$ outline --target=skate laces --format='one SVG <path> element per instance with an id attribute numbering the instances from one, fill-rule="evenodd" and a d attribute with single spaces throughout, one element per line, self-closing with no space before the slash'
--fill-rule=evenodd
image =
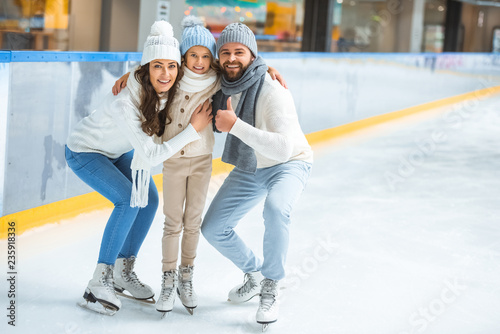
<path id="1" fill-rule="evenodd" d="M 132 256 L 132 257 L 128 259 L 124 259 L 125 264 L 124 268 L 122 272 L 122 276 L 124 280 L 131 283 L 136 286 L 144 287 L 144 285 L 138 278 L 136 274 L 133 270 L 133 269 L 135 262 L 135 257 Z"/>
<path id="2" fill-rule="evenodd" d="M 176 274 L 175 270 L 171 270 L 171 271 L 164 272 L 164 274 L 162 280 L 162 286 L 161 297 L 163 301 L 168 300 L 174 291 Z"/>
<path id="3" fill-rule="evenodd" d="M 243 295 L 249 292 L 255 287 L 257 286 L 254 276 L 249 273 L 245 273 L 243 286 L 238 289 L 237 292 L 239 295 Z"/>
<path id="4" fill-rule="evenodd" d="M 192 282 L 193 272 L 193 267 L 188 266 L 186 267 L 181 267 L 180 269 L 179 276 L 179 285 L 182 285 L 182 289 L 185 295 L 188 296 L 192 296 L 193 294 L 193 286 Z M 187 278 L 185 278 L 185 274 L 187 274 L 190 276 Z"/>
<path id="5" fill-rule="evenodd" d="M 276 281 L 269 279 L 264 279 L 261 283 L 262 286 L 261 291 L 260 308 L 263 310 L 270 310 L 274 305 L 276 300 L 277 292 L 277 287 L 278 281 Z"/>
<path id="6" fill-rule="evenodd" d="M 110 293 L 115 294 L 115 291 L 113 281 L 113 266 L 109 265 L 108 265 L 104 268 L 104 272 L 102 272 L 102 276 L 100 280 L 102 284 Z"/>

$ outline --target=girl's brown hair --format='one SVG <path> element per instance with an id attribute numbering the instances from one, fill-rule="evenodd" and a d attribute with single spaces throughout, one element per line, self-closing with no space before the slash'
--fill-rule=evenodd
<path id="1" fill-rule="evenodd" d="M 183 75 L 182 67 L 181 69 L 178 65 L 178 73 L 174 83 L 167 93 L 167 102 L 164 108 L 158 111 L 160 104 L 160 99 L 158 95 L 150 81 L 149 68 L 149 62 L 136 70 L 134 74 L 136 79 L 142 85 L 141 98 L 139 109 L 144 118 L 141 126 L 143 131 L 150 136 L 156 134 L 159 138 L 163 135 L 166 125 L 171 123 L 172 119 L 170 115 L 170 106 L 178 87 L 178 84 Z"/>
<path id="2" fill-rule="evenodd" d="M 221 74 L 222 70 L 222 68 L 220 64 L 218 59 L 213 59 L 212 57 L 211 66 L 211 67 L 218 75 Z"/>

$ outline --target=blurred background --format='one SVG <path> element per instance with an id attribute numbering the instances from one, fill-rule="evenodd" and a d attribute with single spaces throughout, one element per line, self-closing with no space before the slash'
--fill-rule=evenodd
<path id="1" fill-rule="evenodd" d="M 152 22 L 158 19 L 165 19 L 173 24 L 176 36 L 180 38 L 180 22 L 184 16 L 190 14 L 202 17 L 207 26 L 216 37 L 227 24 L 238 21 L 248 24 L 257 36 L 260 50 L 272 52 L 302 51 L 361 52 L 500 52 L 500 0 L 314 0 L 177 0 L 173 1 L 155 0 L 1 0 L 0 5 L 0 45 L 3 50 L 109 51 L 140 51 Z"/>

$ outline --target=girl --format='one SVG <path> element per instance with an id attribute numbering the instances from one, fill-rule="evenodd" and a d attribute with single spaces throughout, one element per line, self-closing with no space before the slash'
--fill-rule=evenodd
<path id="1" fill-rule="evenodd" d="M 163 162 L 163 194 L 165 219 L 162 243 L 162 266 L 163 276 L 161 293 L 155 307 L 158 311 L 167 312 L 172 310 L 176 291 L 182 303 L 191 314 L 197 305 L 197 296 L 193 288 L 193 276 L 194 262 L 200 234 L 201 218 L 205 204 L 212 168 L 212 154 L 214 143 L 214 135 L 211 127 L 207 127 L 200 134 L 201 140 L 187 145 L 170 160 Z M 168 140 L 182 131 L 186 126 L 190 115 L 188 111 L 195 105 L 212 97 L 220 87 L 216 67 L 215 40 L 211 33 L 205 28 L 200 20 L 188 15 L 182 22 L 183 31 L 180 49 L 183 57 L 182 69 L 185 74 L 180 81 L 180 85 L 171 105 L 172 117 L 172 126 L 167 126 L 162 140 Z M 180 242 L 181 246 L 180 264 L 176 272 Z M 179 240 L 182 230 L 182 241 Z"/>
<path id="2" fill-rule="evenodd" d="M 201 140 L 187 145 L 163 164 L 163 193 L 165 221 L 162 242 L 162 269 L 163 273 L 161 293 L 155 308 L 161 312 L 170 312 L 173 308 L 176 291 L 184 307 L 192 314 L 197 305 L 197 296 L 193 288 L 193 278 L 194 262 L 200 233 L 201 217 L 205 204 L 212 168 L 212 154 L 214 143 L 214 135 L 211 127 L 207 127 L 200 134 Z M 180 133 L 188 124 L 190 115 L 189 111 L 201 102 L 211 98 L 220 88 L 219 66 L 216 60 L 216 43 L 213 36 L 200 19 L 193 16 L 187 16 L 182 20 L 183 32 L 180 48 L 183 59 L 182 66 L 183 76 L 177 91 L 170 106 L 172 121 L 166 128 L 162 138 L 166 141 Z M 113 93 L 117 94 L 124 85 L 128 77 L 128 73 L 118 80 L 113 88 Z M 278 73 L 271 69 L 270 74 L 285 85 Z M 179 242 L 181 246 L 181 260 L 177 272 Z M 179 240 L 182 231 L 182 241 Z"/>
<path id="3" fill-rule="evenodd" d="M 163 143 L 161 139 L 164 133 L 165 125 L 172 121 L 172 116 L 169 112 L 169 108 L 172 103 L 179 77 L 180 54 L 178 41 L 174 38 L 171 25 L 163 20 L 154 23 L 145 44 L 140 67 L 128 81 L 127 88 L 118 96 L 109 95 L 98 109 L 78 123 L 68 139 L 66 149 L 66 159 L 69 166 L 79 178 L 111 201 L 115 207 L 106 225 L 101 244 L 97 266 L 84 294 L 85 301 L 93 303 L 98 302 L 112 315 L 122 306 L 114 290 L 126 290 L 136 299 L 151 299 L 154 295 L 153 289 L 141 282 L 133 270 L 135 259 L 153 220 L 158 206 L 158 197 L 157 190 L 150 176 L 150 168 L 166 160 L 188 144 L 197 141 L 201 138 L 200 134 L 211 122 L 211 108 L 208 101 L 194 110 L 184 129 Z"/>

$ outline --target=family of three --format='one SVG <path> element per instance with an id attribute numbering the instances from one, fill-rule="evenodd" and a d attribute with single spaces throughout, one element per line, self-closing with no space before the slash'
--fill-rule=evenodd
<path id="1" fill-rule="evenodd" d="M 114 208 L 104 230 L 96 268 L 83 296 L 85 300 L 115 312 L 122 306 L 116 292 L 126 291 L 135 299 L 150 300 L 154 295 L 153 289 L 139 280 L 134 270 L 137 255 L 156 214 L 159 196 L 149 171 L 153 166 L 163 163 L 164 231 L 162 241 L 162 284 L 156 307 L 159 312 L 172 311 L 176 294 L 190 313 L 197 305 L 197 296 L 193 289 L 193 272 L 200 231 L 211 245 L 236 265 L 244 274 L 244 281 L 230 291 L 228 299 L 234 303 L 244 302 L 259 295 L 260 301 L 256 321 L 265 325 L 277 320 L 279 283 L 285 276 L 285 263 L 289 239 L 290 214 L 305 186 L 312 167 L 312 151 L 301 129 L 290 92 L 273 79 L 277 74 L 268 68 L 258 53 L 255 35 L 245 24 L 237 23 L 228 25 L 216 41 L 199 19 L 188 17 L 183 20 L 184 28 L 180 45 L 174 37 L 171 25 L 164 21 L 155 22 L 145 43 L 140 66 L 117 81 L 113 90 L 96 110 L 77 124 L 68 138 L 66 149 L 66 162 L 78 177 L 113 203 Z M 264 199 L 264 219 L 263 260 L 256 256 L 234 229 L 242 218 Z M 211 173 L 214 131 L 227 133 L 222 160 L 234 166 L 212 201 L 201 223 Z M 178 267 L 179 244 L 181 249 L 180 262 Z"/>

